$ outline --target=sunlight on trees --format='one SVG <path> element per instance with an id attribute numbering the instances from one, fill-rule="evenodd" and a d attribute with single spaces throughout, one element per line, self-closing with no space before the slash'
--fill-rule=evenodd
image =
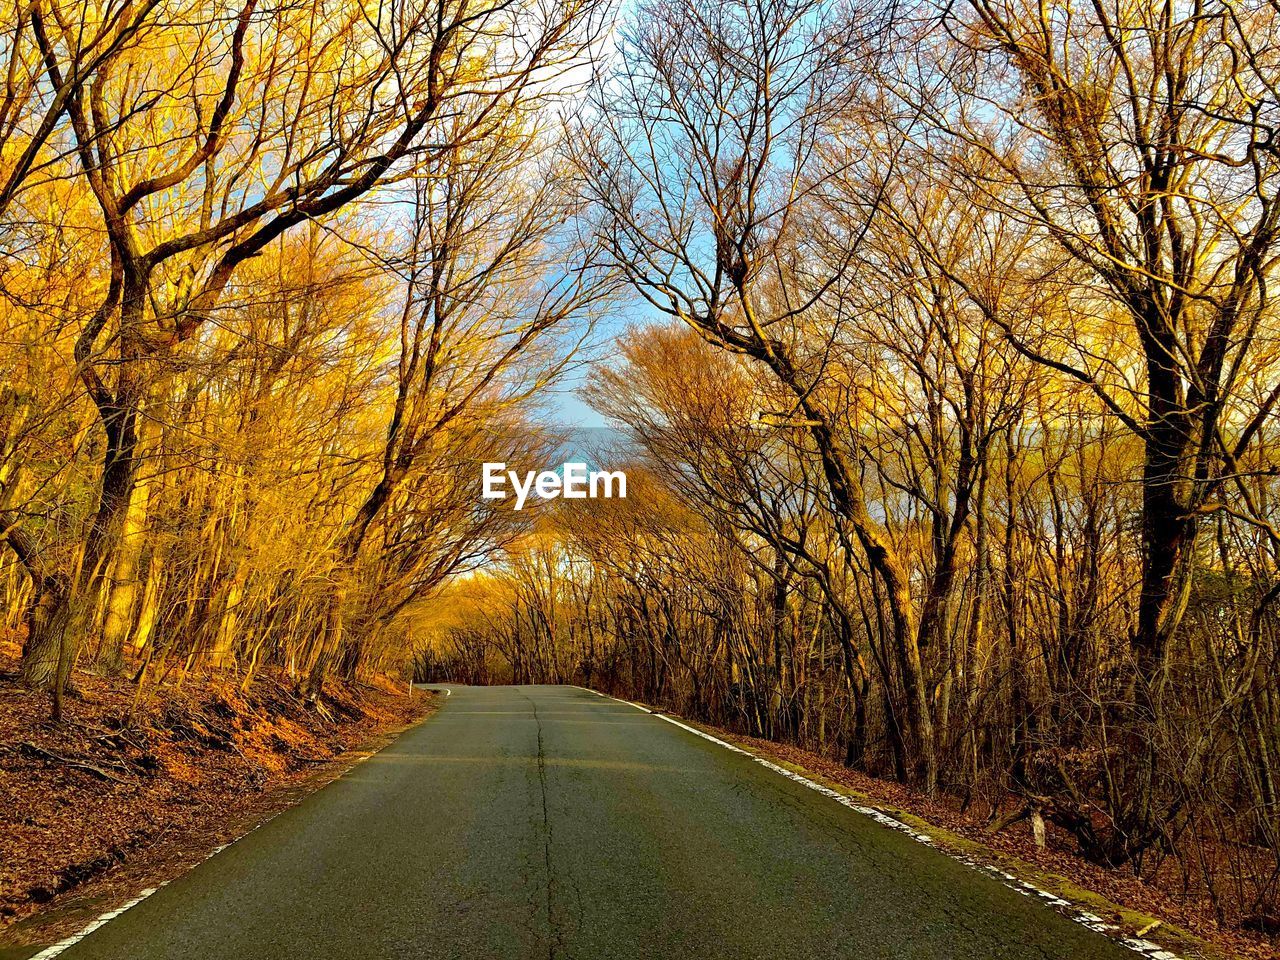
<path id="1" fill-rule="evenodd" d="M 21 677 L 60 713 L 77 669 L 129 675 L 138 715 L 188 673 L 220 670 L 248 686 L 261 668 L 282 669 L 315 705 L 329 676 L 412 669 L 420 680 L 578 683 L 649 701 L 737 730 L 815 748 L 866 772 L 987 807 L 994 828 L 1023 816 L 1056 824 L 1092 862 L 1204 886 L 1223 920 L 1280 926 L 1278 421 L 1280 329 L 1272 294 L 1280 268 L 1280 5 L 997 1 L 879 5 L 821 0 L 644 0 L 616 11 L 600 0 L 473 4 L 452 0 L 36 3 L 6 6 L 0 49 L 7 79 L 0 101 L 0 573 L 8 631 L 23 643 Z M 618 428 L 610 456 L 628 461 L 628 498 L 548 503 L 523 515 L 479 496 L 480 462 L 553 457 L 562 440 L 534 414 L 607 317 L 634 322 L 589 374 L 582 396 Z"/>

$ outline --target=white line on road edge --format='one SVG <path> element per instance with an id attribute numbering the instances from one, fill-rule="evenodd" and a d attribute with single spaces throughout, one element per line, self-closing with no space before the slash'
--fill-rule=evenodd
<path id="1" fill-rule="evenodd" d="M 30 960 L 48 960 L 55 957 L 87 936 L 111 920 L 135 906 L 157 891 L 158 887 L 144 889 L 140 895 L 114 910 L 100 916 L 81 930 L 64 940 L 43 950 L 33 956 Z"/>
<path id="2" fill-rule="evenodd" d="M 106 924 L 139 904 L 173 881 L 166 880 L 153 887 L 145 889 L 136 897 L 120 906 L 99 916 L 77 932 L 33 955 L 29 960 L 52 960 Z M 272 814 L 238 837 L 217 846 L 172 880 L 188 874 L 229 847 L 239 842 L 327 786 L 346 776 L 354 767 L 389 746 L 399 738 L 398 734 L 393 739 L 376 750 L 356 758 L 349 767 L 336 777 L 292 804 Z"/>
<path id="3" fill-rule="evenodd" d="M 1111 939 L 1151 960 L 1183 960 L 1179 956 L 1146 939 L 1127 935 L 1118 927 L 1068 901 L 1002 870 L 960 852 L 942 847 L 933 838 L 880 810 L 860 804 L 849 797 L 750 752 L 664 714 L 636 703 L 583 687 L 576 688 L 636 708 L 733 752 L 747 757 L 770 770 L 801 784 L 885 826 L 902 833 L 950 858 L 985 874 L 1021 894 L 1040 898 L 1063 916 Z"/>
<path id="4" fill-rule="evenodd" d="M 439 686 L 435 684 L 414 684 L 415 687 L 420 686 L 429 692 L 437 692 L 432 688 Z M 451 696 L 451 689 L 447 687 L 442 687 L 444 693 L 447 697 Z"/>

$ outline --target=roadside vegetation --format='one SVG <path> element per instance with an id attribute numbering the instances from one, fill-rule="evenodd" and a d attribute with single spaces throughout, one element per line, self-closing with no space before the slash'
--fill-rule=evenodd
<path id="1" fill-rule="evenodd" d="M 64 722 L 50 725 L 43 697 L 14 684 L 12 645 L 0 645 L 0 714 L 0 948 L 56 942 L 103 913 L 103 904 L 118 904 L 177 876 L 330 780 L 435 707 L 437 698 L 418 690 L 411 697 L 404 684 L 331 680 L 318 704 L 306 704 L 276 668 L 268 668 L 247 692 L 231 678 L 202 679 L 168 691 L 160 708 L 149 712 L 144 721 L 128 721 L 134 690 L 128 678 L 94 675 L 79 677 L 80 695 L 68 700 Z"/>
<path id="2" fill-rule="evenodd" d="M 0 105 L 0 216 L 4 253 L 0 324 L 0 573 L 5 628 L 22 643 L 21 685 L 48 694 L 52 719 L 63 717 L 79 671 L 128 676 L 137 689 L 126 724 L 190 676 L 213 670 L 249 691 L 262 669 L 280 667 L 316 703 L 328 679 L 403 669 L 406 645 L 399 613 L 448 577 L 482 563 L 510 537 L 510 522 L 479 499 L 475 460 L 539 450 L 520 402 L 558 375 L 584 333 L 600 291 L 589 248 L 565 225 L 576 201 L 567 191 L 552 112 L 574 89 L 565 76 L 584 65 L 602 22 L 589 1 L 538 6 L 391 3 L 386 5 L 106 2 L 10 4 L 3 13 L 7 96 Z"/>

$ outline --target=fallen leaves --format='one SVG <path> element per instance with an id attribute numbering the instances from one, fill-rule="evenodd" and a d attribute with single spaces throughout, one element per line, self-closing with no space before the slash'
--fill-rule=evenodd
<path id="1" fill-rule="evenodd" d="M 236 836 L 255 820 L 317 786 L 347 751 L 423 715 L 428 698 L 407 699 L 402 688 L 330 681 L 319 713 L 294 696 L 285 677 L 264 673 L 247 692 L 220 676 L 188 677 L 182 689 L 167 689 L 151 711 L 125 727 L 134 688 L 128 679 L 76 674 L 76 693 L 66 701 L 66 720 L 57 726 L 48 721 L 48 696 L 23 689 L 15 683 L 16 652 L 0 645 L 0 914 L 0 928 L 55 905 L 73 895 L 111 895 L 113 878 L 123 871 L 145 877 L 149 864 L 170 868 L 200 859 L 209 849 Z"/>
<path id="2" fill-rule="evenodd" d="M 1087 862 L 1075 853 L 1071 839 L 1051 825 L 1046 824 L 1046 847 L 1040 850 L 1026 821 L 993 833 L 988 823 L 990 810 L 981 810 L 976 804 L 966 809 L 958 798 L 941 793 L 932 799 L 902 784 L 877 779 L 846 767 L 832 759 L 791 745 L 734 734 L 707 726 L 713 732 L 761 756 L 799 768 L 844 787 L 890 812 L 904 811 L 975 844 L 1062 877 L 1078 887 L 1126 909 L 1164 918 L 1143 926 L 1144 935 L 1152 935 L 1167 921 L 1192 932 L 1229 956 L 1280 960 L 1280 941 L 1261 935 L 1254 935 L 1218 923 L 1204 899 L 1177 889 L 1176 883 L 1155 886 L 1125 871 L 1108 869 Z M 1119 915 L 1103 918 L 1120 922 Z"/>

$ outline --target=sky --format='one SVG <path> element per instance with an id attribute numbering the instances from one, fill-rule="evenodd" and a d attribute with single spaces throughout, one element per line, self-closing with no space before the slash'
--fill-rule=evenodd
<path id="1" fill-rule="evenodd" d="M 629 328 L 667 322 L 668 318 L 661 315 L 651 305 L 637 297 L 619 301 L 612 314 L 600 320 L 593 335 L 591 344 L 583 349 L 581 362 L 568 371 L 560 382 L 549 389 L 544 408 L 536 418 L 554 427 L 567 427 L 577 429 L 591 429 L 613 427 L 613 423 L 589 406 L 579 395 L 581 388 L 590 383 L 597 370 L 610 362 L 616 355 L 618 342 Z"/>
<path id="2" fill-rule="evenodd" d="M 609 421 L 589 406 L 578 396 L 577 391 L 590 378 L 594 364 L 574 374 L 570 381 L 554 392 L 550 409 L 547 415 L 549 421 L 559 425 L 577 428 L 600 428 L 609 426 Z"/>

